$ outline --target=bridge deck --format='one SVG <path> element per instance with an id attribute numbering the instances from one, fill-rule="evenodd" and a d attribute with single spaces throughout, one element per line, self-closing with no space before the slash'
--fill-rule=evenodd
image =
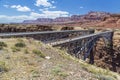
<path id="1" fill-rule="evenodd" d="M 31 35 L 42 34 L 46 34 L 59 33 L 66 33 L 71 32 L 69 33 L 74 32 L 83 32 L 94 31 L 92 30 L 65 30 L 63 31 L 48 31 L 34 32 L 25 32 L 13 33 L 14 32 L 8 33 L 0 33 L 0 37 L 7 37 L 18 36 L 22 36 Z"/>
<path id="2" fill-rule="evenodd" d="M 91 34 L 78 37 L 77 37 L 66 39 L 59 41 L 54 41 L 47 44 L 49 44 L 53 46 L 63 44 L 65 43 L 74 41 L 82 39 L 89 38 L 95 36 L 101 35 L 112 32 L 114 31 L 105 31 L 107 32 L 102 32 Z"/>

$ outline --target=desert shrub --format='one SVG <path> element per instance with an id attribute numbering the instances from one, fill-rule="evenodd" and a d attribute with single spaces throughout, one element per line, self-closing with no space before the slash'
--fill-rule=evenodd
<path id="1" fill-rule="evenodd" d="M 0 46 L 7 47 L 7 44 L 4 42 L 0 42 Z"/>
<path id="2" fill-rule="evenodd" d="M 25 49 L 24 52 L 26 54 L 30 53 L 29 52 L 28 49 Z"/>
<path id="3" fill-rule="evenodd" d="M 3 47 L 7 47 L 7 44 L 4 42 L 0 42 L 0 49 L 3 49 Z"/>
<path id="4" fill-rule="evenodd" d="M 17 41 L 19 42 L 23 42 L 25 41 L 21 38 L 18 38 Z"/>
<path id="5" fill-rule="evenodd" d="M 68 76 L 68 73 L 66 72 L 61 72 L 60 71 L 59 76 L 66 77 Z"/>
<path id="6" fill-rule="evenodd" d="M 38 71 L 34 70 L 32 70 L 31 73 L 32 73 L 32 77 L 40 77 L 40 73 Z"/>
<path id="7" fill-rule="evenodd" d="M 57 66 L 52 69 L 52 73 L 55 73 L 53 74 L 57 75 L 61 72 L 62 72 L 60 67 Z"/>
<path id="8" fill-rule="evenodd" d="M 19 42 L 14 45 L 17 47 L 21 47 L 21 48 L 26 46 L 27 45 L 23 42 Z"/>
<path id="9" fill-rule="evenodd" d="M 13 47 L 11 48 L 13 53 L 14 52 L 20 51 L 20 48 L 18 47 Z"/>
<path id="10" fill-rule="evenodd" d="M 74 30 L 74 27 L 69 27 L 65 26 L 67 27 L 62 27 L 61 31 L 62 30 Z"/>
<path id="11" fill-rule="evenodd" d="M 96 76 L 96 78 L 98 78 L 100 80 L 117 80 L 111 76 L 108 76 L 99 74 L 99 75 Z"/>
<path id="12" fill-rule="evenodd" d="M 41 51 L 37 50 L 33 50 L 33 54 L 34 53 L 43 58 L 45 58 L 45 56 Z"/>
<path id="13" fill-rule="evenodd" d="M 0 72 L 8 71 L 8 69 L 5 64 L 5 62 L 1 61 L 0 62 Z"/>
<path id="14" fill-rule="evenodd" d="M 62 69 L 58 66 L 57 66 L 52 69 L 52 73 L 56 76 L 67 77 L 68 75 L 68 73 L 64 71 L 62 71 Z"/>

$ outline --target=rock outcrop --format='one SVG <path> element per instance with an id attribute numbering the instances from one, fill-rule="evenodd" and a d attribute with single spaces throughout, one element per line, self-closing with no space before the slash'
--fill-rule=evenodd
<path id="1" fill-rule="evenodd" d="M 0 33 L 7 32 L 24 32 L 37 31 L 52 31 L 52 29 L 53 31 L 52 26 L 39 25 L 35 24 L 37 25 L 29 24 L 24 25 L 22 24 L 0 24 Z"/>

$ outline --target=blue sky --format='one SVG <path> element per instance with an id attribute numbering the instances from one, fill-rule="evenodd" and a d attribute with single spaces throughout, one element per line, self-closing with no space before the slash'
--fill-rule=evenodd
<path id="1" fill-rule="evenodd" d="M 76 14 L 85 14 L 89 12 L 90 11 L 102 11 L 114 13 L 120 13 L 120 0 L 0 0 L 0 23 L 17 22 L 22 22 L 24 20 L 30 20 L 34 19 L 32 20 L 39 18 L 52 18 L 61 17 L 65 17 Z"/>

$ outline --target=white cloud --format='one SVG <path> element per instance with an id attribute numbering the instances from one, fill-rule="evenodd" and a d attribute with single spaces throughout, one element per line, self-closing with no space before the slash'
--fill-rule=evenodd
<path id="1" fill-rule="evenodd" d="M 49 8 L 56 8 L 56 6 L 52 6 Z"/>
<path id="2" fill-rule="evenodd" d="M 81 6 L 80 5 L 80 9 L 83 9 L 85 7 Z"/>
<path id="3" fill-rule="evenodd" d="M 49 18 L 64 17 L 66 17 L 70 14 L 68 12 L 64 11 L 43 11 L 43 15 L 44 14 Z"/>
<path id="4" fill-rule="evenodd" d="M 20 22 L 25 19 L 28 19 L 29 16 L 25 15 L 13 16 L 1 15 L 0 16 L 0 23 L 4 23 L 13 22 Z M 29 17 L 29 19 L 30 19 L 30 18 Z"/>
<path id="5" fill-rule="evenodd" d="M 51 3 L 55 3 L 55 1 L 51 1 Z"/>
<path id="6" fill-rule="evenodd" d="M 47 1 L 49 0 L 36 0 L 36 1 L 35 5 L 39 7 L 39 6 L 50 7 L 53 5 L 49 2 Z"/>
<path id="7" fill-rule="evenodd" d="M 16 11 L 27 12 L 31 11 L 31 9 L 30 8 L 26 6 L 16 5 L 12 5 L 11 8 L 14 8 L 18 10 Z"/>
<path id="8" fill-rule="evenodd" d="M 2 5 L 7 8 L 10 6 L 8 5 Z"/>
<path id="9" fill-rule="evenodd" d="M 20 20 L 27 19 L 29 17 L 26 15 L 14 16 L 1 15 L 0 14 L 0 19 L 4 19 L 11 20 Z"/>
<path id="10" fill-rule="evenodd" d="M 39 13 L 31 12 L 30 15 L 24 15 L 14 16 L 0 15 L 0 21 L 3 22 L 22 22 L 24 20 L 31 20 L 39 18 L 52 18 L 61 17 L 65 17 L 69 16 L 69 13 L 65 11 L 50 11 L 46 10 L 44 11 L 43 9 L 42 13 Z"/>
<path id="11" fill-rule="evenodd" d="M 48 8 L 42 8 L 44 9 L 39 9 L 39 11 L 43 12 L 44 11 L 48 11 L 50 9 Z"/>
<path id="12" fill-rule="evenodd" d="M 36 0 L 36 1 L 35 5 L 39 7 L 41 6 L 46 7 L 52 8 L 56 8 L 57 7 L 52 5 L 56 2 L 55 1 L 51 1 L 51 2 L 47 0 Z"/>
<path id="13" fill-rule="evenodd" d="M 69 13 L 65 11 L 50 11 L 46 10 L 46 11 L 43 10 L 41 14 L 33 12 L 31 12 L 30 16 L 34 18 L 52 18 L 61 17 L 65 17 L 69 16 Z"/>

